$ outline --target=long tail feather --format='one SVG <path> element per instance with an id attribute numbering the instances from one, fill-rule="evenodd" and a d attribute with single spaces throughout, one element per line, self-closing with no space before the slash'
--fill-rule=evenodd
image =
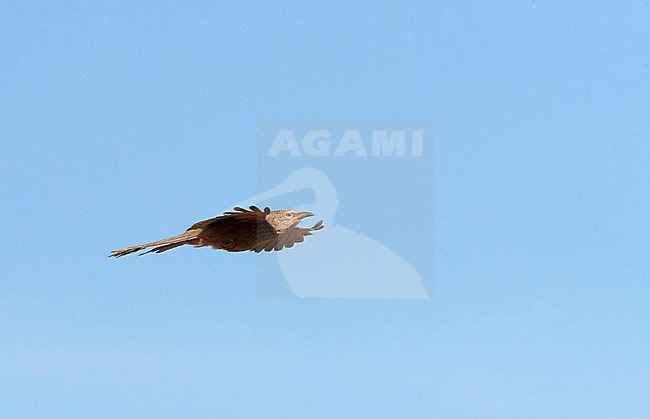
<path id="1" fill-rule="evenodd" d="M 109 257 L 114 257 L 118 258 L 151 247 L 155 248 L 141 254 L 152 252 L 159 253 L 186 244 L 195 244 L 201 230 L 196 230 L 189 230 L 179 235 L 153 242 L 124 248 L 118 250 L 112 251 Z"/>
<path id="2" fill-rule="evenodd" d="M 155 247 L 147 251 L 140 254 L 140 256 L 150 253 L 160 253 L 183 245 L 188 243 L 182 242 L 180 243 L 175 243 L 161 246 Z"/>

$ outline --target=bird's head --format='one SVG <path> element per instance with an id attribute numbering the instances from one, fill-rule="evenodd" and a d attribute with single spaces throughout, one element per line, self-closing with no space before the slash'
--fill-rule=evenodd
<path id="1" fill-rule="evenodd" d="M 289 228 L 293 227 L 298 224 L 301 220 L 307 217 L 313 216 L 312 212 L 301 212 L 293 210 L 277 210 L 275 211 L 271 211 L 266 217 L 267 222 L 279 233 L 284 231 Z"/>

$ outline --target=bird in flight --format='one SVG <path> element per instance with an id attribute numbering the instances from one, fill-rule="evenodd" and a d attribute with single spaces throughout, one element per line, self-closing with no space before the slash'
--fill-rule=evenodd
<path id="1" fill-rule="evenodd" d="M 236 206 L 233 211 L 229 211 L 220 216 L 195 223 L 188 230 L 181 234 L 157 241 L 112 251 L 109 256 L 118 258 L 144 249 L 152 248 L 141 255 L 152 252 L 159 253 L 187 244 L 197 247 L 211 246 L 216 249 L 221 249 L 231 252 L 253 251 L 257 252 L 274 250 L 278 251 L 284 248 L 290 248 L 296 243 L 303 242 L 305 237 L 318 230 L 323 228 L 322 220 L 310 228 L 302 228 L 298 227 L 299 222 L 306 217 L 314 216 L 311 212 L 301 212 L 290 210 L 280 210 L 272 211 L 267 207 L 262 210 L 255 206 L 251 206 L 249 210 Z"/>

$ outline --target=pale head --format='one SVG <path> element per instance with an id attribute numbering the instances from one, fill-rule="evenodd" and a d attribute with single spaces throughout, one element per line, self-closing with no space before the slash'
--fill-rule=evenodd
<path id="1" fill-rule="evenodd" d="M 293 210 L 277 210 L 275 211 L 271 211 L 266 217 L 267 222 L 279 233 L 284 231 L 289 228 L 293 227 L 298 224 L 301 220 L 307 217 L 313 216 L 312 212 L 301 212 Z"/>

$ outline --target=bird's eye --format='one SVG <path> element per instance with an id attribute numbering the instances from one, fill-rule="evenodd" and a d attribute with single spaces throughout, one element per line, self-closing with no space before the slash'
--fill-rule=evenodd
<path id="1" fill-rule="evenodd" d="M 289 218 L 293 217 L 293 213 L 286 213 L 285 217 L 286 216 L 288 218 Z"/>

